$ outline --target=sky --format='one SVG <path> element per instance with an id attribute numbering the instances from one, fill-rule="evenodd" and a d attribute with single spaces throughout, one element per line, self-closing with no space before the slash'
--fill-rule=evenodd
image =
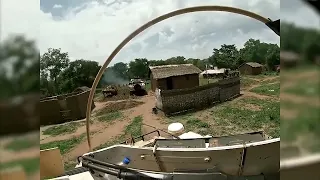
<path id="1" fill-rule="evenodd" d="M 61 48 L 63 52 L 68 52 L 71 60 L 80 59 L 94 60 L 102 64 L 121 41 L 134 30 L 150 20 L 156 17 L 177 9 L 194 6 L 207 5 L 219 5 L 236 7 L 251 11 L 274 20 L 279 19 L 288 21 L 304 27 L 320 27 L 319 20 L 315 12 L 305 6 L 298 0 L 272 0 L 203 0 L 199 1 L 189 0 L 114 0 L 31 0 L 24 1 L 20 0 L 1 0 L 1 40 L 13 34 L 24 33 L 27 38 L 35 39 L 42 55 L 49 48 Z M 249 38 L 259 39 L 264 42 L 279 44 L 280 38 L 262 23 L 250 18 L 236 14 L 224 12 L 197 12 L 174 17 L 156 24 L 140 34 L 128 43 L 117 55 L 111 64 L 119 62 L 128 62 L 136 58 L 165 59 L 175 56 L 184 56 L 188 58 L 206 58 L 210 56 L 213 48 L 218 48 L 223 44 L 234 44 L 240 49 Z"/>

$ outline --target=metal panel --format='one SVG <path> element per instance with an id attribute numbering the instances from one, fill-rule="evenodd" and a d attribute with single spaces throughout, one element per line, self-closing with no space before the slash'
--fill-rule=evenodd
<path id="1" fill-rule="evenodd" d="M 209 147 L 226 146 L 234 145 L 239 144 L 245 144 L 255 142 L 264 141 L 265 139 L 264 135 L 262 131 L 258 131 L 258 132 L 249 133 L 237 135 L 226 136 L 218 137 L 214 137 L 209 140 Z"/>
<path id="2" fill-rule="evenodd" d="M 164 148 L 204 148 L 206 147 L 205 143 L 205 139 L 156 139 L 156 144 L 159 148 L 163 147 Z"/>
<path id="3" fill-rule="evenodd" d="M 242 158 L 242 154 L 244 150 L 244 145 L 239 145 L 226 147 L 204 148 L 161 148 L 157 149 L 155 158 L 152 147 L 139 148 L 122 145 L 118 145 L 94 153 L 94 158 L 104 162 L 113 163 L 117 164 L 117 163 L 121 162 L 124 157 L 129 157 L 131 161 L 128 167 L 133 169 L 149 171 L 162 172 L 172 172 L 177 169 L 194 170 L 200 170 L 216 168 L 219 172 L 231 175 L 237 175 L 239 171 L 241 163 Z M 159 163 L 158 165 L 157 160 Z"/>
<path id="4" fill-rule="evenodd" d="M 311 155 L 306 157 L 302 157 L 294 159 L 290 159 L 281 161 L 280 165 L 281 167 L 281 171 L 280 176 L 281 180 L 299 180 L 303 178 L 303 179 L 308 180 L 319 180 L 320 178 L 320 154 L 314 154 L 316 155 Z"/>
<path id="5" fill-rule="evenodd" d="M 243 166 L 242 173 L 240 172 L 243 175 L 247 175 L 268 174 L 278 172 L 280 169 L 280 138 L 276 138 L 278 139 L 274 139 L 258 142 L 246 144 L 246 150 L 244 156 Z"/>

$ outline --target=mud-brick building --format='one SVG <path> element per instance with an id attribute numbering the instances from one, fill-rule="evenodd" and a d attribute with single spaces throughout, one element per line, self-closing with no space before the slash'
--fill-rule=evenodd
<path id="1" fill-rule="evenodd" d="M 258 75 L 262 73 L 263 69 L 263 65 L 260 64 L 255 62 L 246 62 L 248 63 L 244 63 L 241 65 L 239 67 L 240 74 L 245 75 Z"/>
<path id="2" fill-rule="evenodd" d="M 181 89 L 194 87 L 199 86 L 199 75 L 202 71 L 198 68 L 195 66 L 191 64 L 178 64 L 176 65 L 151 66 L 149 68 L 149 75 L 151 83 L 151 88 L 154 92 L 156 88 L 158 88 L 162 90 Z"/>

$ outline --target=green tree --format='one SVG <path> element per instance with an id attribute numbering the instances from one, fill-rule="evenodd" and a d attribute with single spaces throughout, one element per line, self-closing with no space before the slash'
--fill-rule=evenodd
<path id="1" fill-rule="evenodd" d="M 79 59 L 81 60 L 76 60 L 69 63 L 68 67 L 67 67 L 60 73 L 58 77 L 59 89 L 61 93 L 67 93 L 72 92 L 75 88 L 83 86 L 91 87 L 96 75 L 101 67 L 99 66 L 98 62 L 87 60 Z"/>
<path id="2" fill-rule="evenodd" d="M 0 98 L 2 99 L 9 98 L 14 96 L 26 94 L 31 93 L 38 93 L 40 88 L 39 83 L 39 52 L 36 47 L 34 41 L 28 40 L 21 36 L 15 36 L 7 39 L 0 44 Z"/>
<path id="3" fill-rule="evenodd" d="M 41 72 L 42 75 L 47 74 L 48 74 L 49 79 L 54 82 L 54 92 L 56 93 L 60 93 L 58 89 L 58 82 L 57 82 L 59 74 L 67 67 L 68 67 L 69 61 L 70 63 L 69 57 L 67 52 L 61 52 L 61 51 L 60 47 L 59 49 L 49 48 L 47 52 L 42 55 L 40 59 L 40 69 L 42 73 Z"/>
<path id="4" fill-rule="evenodd" d="M 277 44 L 273 44 L 272 46 L 271 44 L 267 51 L 266 59 L 266 63 L 269 71 L 274 70 L 275 70 L 275 66 L 280 64 L 280 48 Z"/>
<path id="5" fill-rule="evenodd" d="M 145 58 L 139 58 L 132 61 L 129 64 L 129 71 L 128 69 L 129 77 L 132 78 L 142 78 L 146 79 L 148 78 L 149 66 L 148 60 Z"/>
<path id="6" fill-rule="evenodd" d="M 197 59 L 193 58 L 190 58 L 186 60 L 187 63 L 192 64 L 198 67 L 199 69 L 204 70 L 206 69 L 206 64 L 204 60 Z"/>
<path id="7" fill-rule="evenodd" d="M 239 52 L 234 44 L 233 45 L 229 45 L 223 44 L 220 49 L 213 48 L 213 54 L 210 58 L 209 56 L 209 62 L 213 65 L 218 67 L 219 68 L 228 68 L 235 69 L 237 68 L 239 64 L 238 63 Z"/>
<path id="8" fill-rule="evenodd" d="M 186 58 L 182 56 L 175 56 L 177 57 L 172 57 L 166 60 L 166 63 L 169 64 L 183 64 L 187 63 L 186 60 Z"/>
<path id="9" fill-rule="evenodd" d="M 128 65 L 126 63 L 121 62 L 114 64 L 112 67 L 113 70 L 117 77 L 118 76 L 120 78 L 124 79 L 128 79 Z"/>

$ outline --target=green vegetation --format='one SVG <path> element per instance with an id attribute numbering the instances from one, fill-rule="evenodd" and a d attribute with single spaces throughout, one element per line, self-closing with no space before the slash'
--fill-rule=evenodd
<path id="1" fill-rule="evenodd" d="M 287 89 L 285 89 L 285 92 L 288 93 L 296 95 L 298 95 L 310 97 L 319 97 L 320 88 L 319 83 L 320 82 L 315 79 L 313 81 L 307 80 L 302 81 L 297 84 L 293 87 L 291 87 Z"/>
<path id="2" fill-rule="evenodd" d="M 297 117 L 294 117 L 296 118 L 290 120 L 284 121 L 281 124 L 281 133 L 284 140 L 294 140 L 297 136 L 298 134 L 305 133 L 314 133 L 318 136 L 320 137 L 320 128 L 319 121 L 320 117 L 319 113 L 318 108 L 314 107 L 302 107 L 298 105 L 294 105 L 296 106 L 295 110 L 299 112 Z"/>
<path id="3" fill-rule="evenodd" d="M 179 122 L 183 124 L 186 132 L 191 131 L 204 135 L 211 133 L 211 125 L 207 122 L 194 117 L 192 114 L 189 114 L 185 115 L 177 117 L 173 117 L 166 119 L 167 123 Z"/>
<path id="4" fill-rule="evenodd" d="M 64 170 L 67 171 L 74 169 L 77 164 L 77 161 L 68 161 L 70 162 L 65 162 L 64 165 Z"/>
<path id="5" fill-rule="evenodd" d="M 8 150 L 15 151 L 20 151 L 31 148 L 39 146 L 39 139 L 34 139 L 22 138 L 18 138 L 13 140 L 7 144 L 6 145 L 4 148 Z"/>
<path id="6" fill-rule="evenodd" d="M 105 122 L 114 123 L 114 121 L 123 117 L 123 115 L 121 111 L 114 111 L 116 112 L 111 112 L 97 117 L 98 121 Z"/>
<path id="7" fill-rule="evenodd" d="M 96 93 L 101 94 L 101 87 L 110 84 L 115 84 L 114 79 L 121 79 L 125 82 L 132 78 L 137 77 L 147 80 L 149 77 L 149 66 L 153 66 L 177 64 L 192 64 L 196 66 L 201 70 L 206 70 L 206 65 L 235 69 L 245 62 L 255 62 L 266 65 L 271 72 L 274 66 L 280 64 L 280 59 L 279 55 L 280 47 L 276 44 L 266 43 L 259 40 L 250 39 L 244 43 L 244 48 L 239 48 L 232 44 L 222 44 L 220 48 L 214 48 L 213 52 L 210 56 L 203 59 L 188 58 L 181 56 L 172 57 L 165 60 L 152 60 L 144 58 L 137 58 L 133 59 L 128 63 L 119 62 L 108 68 L 104 75 L 103 81 L 99 83 Z M 90 87 L 93 81 L 95 76 L 101 67 L 98 63 L 90 60 L 79 59 L 71 62 L 68 53 L 69 52 L 63 52 L 59 49 L 49 48 L 40 58 L 40 69 L 41 73 L 40 82 L 42 92 L 46 95 L 53 95 L 72 92 L 76 88 L 80 86 L 86 86 Z M 208 84 L 208 80 L 200 79 L 200 85 Z M 101 99 L 103 96 L 95 96 L 95 99 Z M 146 87 L 148 91 L 150 88 L 150 82 Z M 209 80 L 209 84 L 215 81 L 217 80 Z"/>
<path id="8" fill-rule="evenodd" d="M 145 89 L 147 92 L 151 90 L 151 81 L 150 80 L 146 81 L 145 88 Z"/>
<path id="9" fill-rule="evenodd" d="M 264 95 L 279 96 L 280 94 L 280 83 L 275 83 L 273 84 L 268 84 L 259 86 L 250 90 L 252 92 L 254 92 L 258 94 Z"/>
<path id="10" fill-rule="evenodd" d="M 103 108 L 99 110 L 95 113 L 95 116 L 101 116 L 106 114 L 115 112 L 123 110 L 132 108 L 142 104 L 144 103 L 140 101 L 128 100 L 127 101 L 123 101 L 115 103 L 111 103 L 107 105 Z"/>
<path id="11" fill-rule="evenodd" d="M 84 140 L 85 134 L 83 134 L 83 135 L 66 140 L 56 141 L 51 142 L 43 144 L 40 144 L 40 149 L 42 150 L 52 148 L 58 147 L 59 148 L 62 155 L 66 153 L 73 148 L 78 144 Z"/>
<path id="12" fill-rule="evenodd" d="M 132 124 L 129 124 L 126 128 L 124 132 L 126 133 L 124 134 L 130 134 L 134 137 L 143 135 L 142 134 L 142 128 L 141 130 L 143 118 L 142 116 L 138 116 L 136 117 L 135 117 L 131 123 Z"/>
<path id="13" fill-rule="evenodd" d="M 241 88 L 246 88 L 258 83 L 259 82 L 255 80 L 250 78 L 247 76 L 241 76 L 240 84 Z"/>
<path id="14" fill-rule="evenodd" d="M 268 84 L 273 84 L 279 82 L 280 82 L 280 76 L 272 76 L 275 78 L 264 80 L 260 83 L 263 85 Z"/>
<path id="15" fill-rule="evenodd" d="M 248 98 L 239 100 L 235 103 L 229 102 L 231 103 L 226 103 L 219 105 L 210 112 L 216 122 L 216 124 L 222 128 L 234 128 L 233 130 L 237 129 L 242 130 L 259 130 L 263 129 L 267 134 L 273 137 L 280 137 L 280 102 L 272 101 L 268 101 L 262 100 L 255 98 Z M 261 108 L 258 110 L 249 107 L 254 106 Z M 247 106 L 250 104 L 252 106 Z"/>
<path id="16" fill-rule="evenodd" d="M 281 123 L 281 137 L 284 141 L 291 142 L 296 141 L 298 137 L 299 138 L 303 138 L 304 146 L 306 148 L 311 151 L 318 152 L 320 151 L 320 143 L 317 141 L 312 140 L 320 138 L 320 126 L 319 121 L 320 117 L 319 112 L 319 108 L 306 105 L 301 106 L 301 104 L 295 104 L 287 103 L 283 106 L 289 109 L 298 112 L 298 115 L 292 119 L 288 120 L 283 120 Z"/>
<path id="17" fill-rule="evenodd" d="M 126 128 L 122 134 L 115 137 L 114 137 L 107 142 L 93 149 L 96 150 L 101 149 L 106 147 L 120 143 L 124 141 L 128 135 L 132 135 L 134 137 L 141 136 L 142 134 L 142 123 L 143 119 L 142 116 L 138 116 L 133 119 L 133 120 Z"/>
<path id="18" fill-rule="evenodd" d="M 39 170 L 40 165 L 40 161 L 39 157 L 34 158 L 26 159 L 14 161 L 6 163 L 0 164 L 0 170 L 13 168 L 16 167 L 22 167 L 25 171 L 27 175 L 31 175 Z"/>
<path id="19" fill-rule="evenodd" d="M 102 144 L 99 146 L 93 149 L 94 151 L 104 148 L 114 145 L 118 144 L 125 141 L 126 136 L 124 133 L 118 136 L 113 137 L 108 141 L 106 143 Z"/>
<path id="20" fill-rule="evenodd" d="M 77 122 L 72 122 L 62 125 L 53 126 L 48 128 L 43 131 L 43 135 L 58 136 L 58 135 L 69 134 L 76 132 L 76 130 L 77 130 L 79 126 L 83 125 L 83 123 Z"/>

